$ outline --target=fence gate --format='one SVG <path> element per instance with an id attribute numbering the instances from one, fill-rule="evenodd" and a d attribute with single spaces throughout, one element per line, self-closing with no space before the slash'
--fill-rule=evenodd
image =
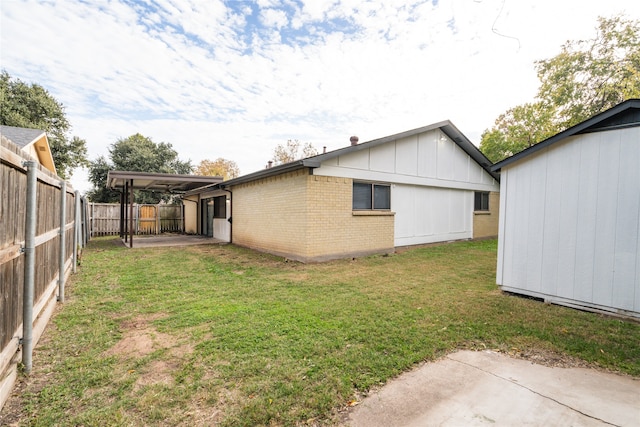
<path id="1" fill-rule="evenodd" d="M 158 210 L 157 206 L 153 205 L 139 205 L 138 208 L 138 221 L 137 234 L 159 234 L 159 221 Z"/>

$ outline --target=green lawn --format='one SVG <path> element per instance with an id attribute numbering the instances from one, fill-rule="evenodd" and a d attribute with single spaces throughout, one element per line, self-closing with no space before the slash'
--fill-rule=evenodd
<path id="1" fill-rule="evenodd" d="M 232 246 L 203 246 L 128 250 L 116 244 L 114 239 L 103 238 L 92 241 L 83 256 L 81 268 L 68 285 L 67 303 L 58 312 L 34 355 L 34 371 L 21 398 L 24 410 L 21 423 L 25 425 L 219 425 L 228 426 L 279 425 L 329 425 L 339 423 L 341 410 L 370 390 L 422 361 L 434 359 L 459 348 L 494 349 L 512 353 L 539 352 L 577 358 L 594 365 L 640 377 L 640 324 L 502 294 L 495 284 L 496 241 L 465 242 L 415 249 L 392 255 L 306 265 Z"/>

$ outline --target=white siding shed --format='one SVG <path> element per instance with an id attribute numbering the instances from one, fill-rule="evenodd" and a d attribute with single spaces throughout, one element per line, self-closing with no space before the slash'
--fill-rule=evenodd
<path id="1" fill-rule="evenodd" d="M 629 100 L 497 164 L 492 169 L 501 173 L 501 187 L 497 273 L 497 282 L 503 290 L 542 298 L 547 301 L 570 306 L 631 316 L 640 318 L 640 100 Z"/>

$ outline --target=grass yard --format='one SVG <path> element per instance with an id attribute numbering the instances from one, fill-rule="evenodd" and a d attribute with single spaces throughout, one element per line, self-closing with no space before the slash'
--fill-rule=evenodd
<path id="1" fill-rule="evenodd" d="M 232 246 L 202 246 L 129 250 L 116 244 L 115 239 L 103 238 L 92 241 L 83 257 L 81 268 L 68 285 L 67 303 L 58 312 L 34 354 L 33 375 L 19 384 L 20 394 L 9 407 L 20 414 L 20 425 L 47 426 L 55 424 L 72 426 L 217 425 L 227 426 L 340 425 L 341 412 L 371 389 L 423 361 L 433 360 L 458 348 L 495 349 L 517 355 L 543 355 L 547 361 L 566 360 L 640 376 L 640 323 L 616 319 L 502 294 L 495 284 L 496 241 L 464 242 L 409 250 L 398 254 L 306 265 Z"/>

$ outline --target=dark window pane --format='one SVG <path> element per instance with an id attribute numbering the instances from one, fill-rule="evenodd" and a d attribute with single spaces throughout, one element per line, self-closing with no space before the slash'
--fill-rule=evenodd
<path id="1" fill-rule="evenodd" d="M 353 210 L 366 209 L 372 209 L 372 188 L 371 184 L 359 183 L 353 182 Z"/>
<path id="2" fill-rule="evenodd" d="M 477 211 L 488 211 L 489 209 L 489 193 L 487 192 L 475 192 L 474 201 L 474 210 Z"/>
<path id="3" fill-rule="evenodd" d="M 390 209 L 390 186 L 384 185 L 374 185 L 374 209 Z"/>
<path id="4" fill-rule="evenodd" d="M 226 196 L 220 196 L 214 198 L 214 218 L 226 218 Z"/>

